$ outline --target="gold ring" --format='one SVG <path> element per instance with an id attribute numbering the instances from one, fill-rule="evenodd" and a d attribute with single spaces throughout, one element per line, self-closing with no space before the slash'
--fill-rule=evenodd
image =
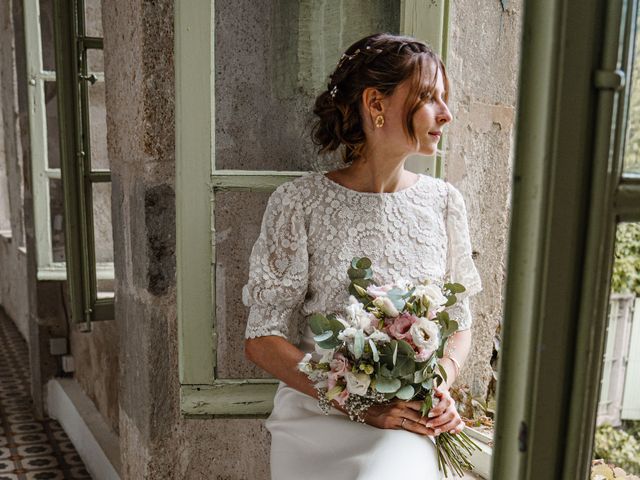
<path id="1" fill-rule="evenodd" d="M 404 429 L 404 422 L 406 421 L 406 417 L 405 419 L 404 417 L 401 423 L 401 428 Z"/>

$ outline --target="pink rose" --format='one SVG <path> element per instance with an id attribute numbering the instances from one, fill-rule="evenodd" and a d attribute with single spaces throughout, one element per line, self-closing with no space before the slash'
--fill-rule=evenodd
<path id="1" fill-rule="evenodd" d="M 387 328 L 389 335 L 399 340 L 406 340 L 408 341 L 412 339 L 410 329 L 413 324 L 417 321 L 417 317 L 408 313 L 404 313 L 395 319 Z"/>
<path id="2" fill-rule="evenodd" d="M 345 372 L 349 369 L 349 363 L 347 359 L 344 355 L 340 353 L 336 353 L 331 361 L 329 365 L 331 369 L 331 373 L 337 376 L 335 377 L 343 376 Z"/>

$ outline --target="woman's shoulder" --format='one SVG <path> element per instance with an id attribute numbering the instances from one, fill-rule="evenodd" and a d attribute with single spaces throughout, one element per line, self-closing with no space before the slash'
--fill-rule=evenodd
<path id="1" fill-rule="evenodd" d="M 303 174 L 287 180 L 279 184 L 271 194 L 271 202 L 276 201 L 284 205 L 290 205 L 298 208 L 302 207 L 306 207 L 322 196 L 319 194 L 322 189 L 321 177 L 322 173 L 316 172 L 306 172 Z"/>
<path id="2" fill-rule="evenodd" d="M 320 176 L 323 174 L 319 172 L 306 172 L 300 175 L 285 181 L 278 185 L 274 192 L 280 195 L 291 196 L 296 196 L 301 195 L 306 197 L 310 193 L 317 191 L 320 186 Z"/>

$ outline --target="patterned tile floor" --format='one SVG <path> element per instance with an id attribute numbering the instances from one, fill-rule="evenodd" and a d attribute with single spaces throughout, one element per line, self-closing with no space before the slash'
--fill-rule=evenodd
<path id="1" fill-rule="evenodd" d="M 39 421 L 34 418 L 30 393 L 30 383 L 27 345 L 11 320 L 0 309 L 0 480 L 38 480 L 87 479 L 91 478 L 77 452 L 58 422 L 49 418 Z"/>

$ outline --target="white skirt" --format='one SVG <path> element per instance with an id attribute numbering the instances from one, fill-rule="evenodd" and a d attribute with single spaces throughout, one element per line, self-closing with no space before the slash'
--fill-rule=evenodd
<path id="1" fill-rule="evenodd" d="M 358 422 L 351 421 L 346 415 L 332 407 L 329 415 L 324 415 L 317 405 L 317 400 L 280 382 L 274 401 L 274 408 L 265 425 L 272 435 L 271 452 L 271 480 L 382 480 L 396 479 L 419 480 L 440 480 L 444 477 L 438 468 L 434 439 L 404 430 L 382 429 Z"/>

